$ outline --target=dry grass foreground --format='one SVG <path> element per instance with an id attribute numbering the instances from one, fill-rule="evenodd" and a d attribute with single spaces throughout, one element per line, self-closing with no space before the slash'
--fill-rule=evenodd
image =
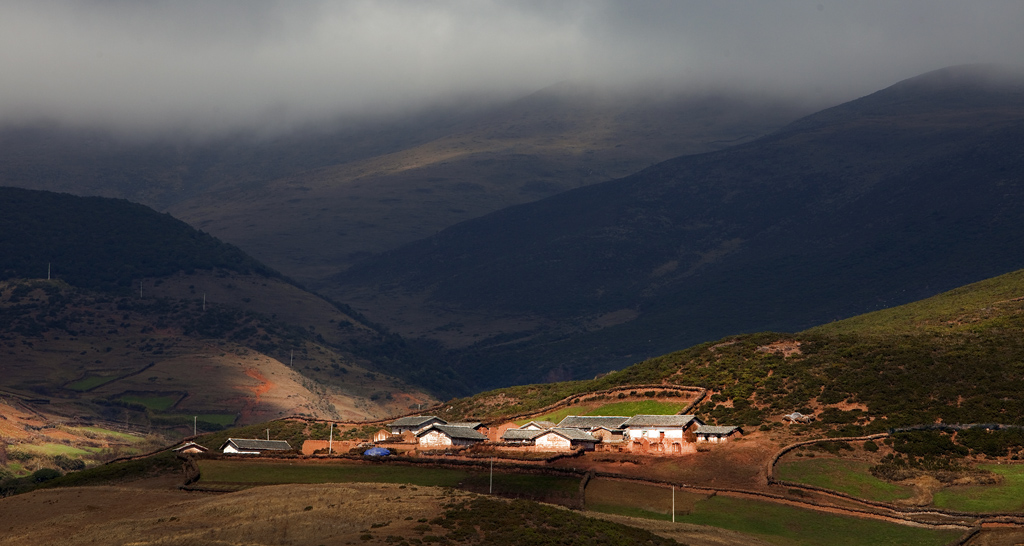
<path id="1" fill-rule="evenodd" d="M 165 477 L 122 486 L 104 486 L 43 490 L 0 500 L 0 545 L 181 545 L 205 544 L 222 546 L 297 544 L 349 545 L 397 543 L 396 537 L 411 539 L 445 535 L 446 529 L 426 522 L 440 516 L 449 502 L 473 496 L 469 493 L 432 487 L 418 487 L 393 484 L 336 484 L 263 486 L 229 494 L 214 495 L 176 490 Z M 693 525 L 675 524 L 593 513 L 587 515 L 636 527 L 695 546 L 734 546 L 763 543 L 740 533 Z"/>

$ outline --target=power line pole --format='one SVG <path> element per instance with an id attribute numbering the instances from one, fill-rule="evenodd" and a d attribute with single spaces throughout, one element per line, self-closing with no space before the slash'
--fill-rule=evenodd
<path id="1" fill-rule="evenodd" d="M 333 447 L 333 422 L 331 422 L 330 425 L 329 447 L 329 455 L 333 454 L 332 453 Z"/>
<path id="2" fill-rule="evenodd" d="M 673 484 L 672 489 L 672 523 L 675 523 L 675 489 Z"/>
<path id="3" fill-rule="evenodd" d="M 196 436 L 197 432 L 197 416 L 194 416 L 194 425 L 193 436 Z"/>

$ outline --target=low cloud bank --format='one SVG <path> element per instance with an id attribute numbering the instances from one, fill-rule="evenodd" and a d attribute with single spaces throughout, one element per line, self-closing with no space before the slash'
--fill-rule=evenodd
<path id="1" fill-rule="evenodd" d="M 823 103 L 853 98 L 918 73 L 950 65 L 975 62 L 1015 64 L 1024 48 L 1024 4 L 1016 1 L 955 2 L 951 1 L 634 2 L 364 1 L 152 1 L 92 0 L 43 2 L 14 0 L 0 5 L 0 125 L 49 122 L 114 130 L 128 134 L 179 133 L 212 136 L 243 129 L 273 133 L 328 120 L 395 116 L 429 106 L 482 97 L 513 97 L 568 79 L 589 81 L 612 88 L 639 88 L 653 84 L 683 88 L 721 88 L 787 95 Z"/>

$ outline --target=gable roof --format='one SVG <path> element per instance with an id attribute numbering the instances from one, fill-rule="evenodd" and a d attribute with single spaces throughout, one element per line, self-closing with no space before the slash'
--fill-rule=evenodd
<path id="1" fill-rule="evenodd" d="M 701 425 L 694 431 L 698 434 L 703 434 L 726 435 L 739 430 L 739 427 L 733 426 L 719 426 Z"/>
<path id="2" fill-rule="evenodd" d="M 449 422 L 444 424 L 448 426 L 455 426 L 476 429 L 479 427 L 483 426 L 483 422 Z"/>
<path id="3" fill-rule="evenodd" d="M 230 438 L 219 448 L 222 450 L 229 445 L 233 445 L 236 449 L 243 450 L 272 451 L 286 451 L 292 449 L 288 442 L 283 440 L 242 439 Z"/>
<path id="4" fill-rule="evenodd" d="M 557 425 L 550 421 L 545 421 L 531 421 L 518 428 L 523 429 L 531 425 L 534 425 L 541 429 L 548 429 L 553 428 Z"/>
<path id="5" fill-rule="evenodd" d="M 629 418 L 624 416 L 566 416 L 557 426 L 560 428 L 574 428 L 579 429 L 606 428 L 610 430 L 621 428 Z"/>
<path id="6" fill-rule="evenodd" d="M 458 426 L 434 424 L 416 433 L 417 437 L 423 436 L 433 430 L 437 430 L 445 434 L 454 439 L 477 440 L 486 440 L 486 436 L 471 428 Z"/>
<path id="7" fill-rule="evenodd" d="M 194 442 L 189 441 L 174 449 L 173 451 L 177 452 L 181 452 L 190 449 L 196 449 L 203 452 L 207 452 L 208 450 L 207 448 Z"/>
<path id="8" fill-rule="evenodd" d="M 535 430 L 525 429 L 508 429 L 502 434 L 501 439 L 506 440 L 518 441 L 527 440 L 531 440 L 547 431 L 548 429 Z"/>
<path id="9" fill-rule="evenodd" d="M 694 415 L 635 415 L 624 422 L 623 427 L 685 427 L 696 421 L 699 425 L 704 423 Z"/>
<path id="10" fill-rule="evenodd" d="M 417 427 L 425 425 L 432 420 L 440 421 L 441 424 L 446 424 L 446 421 L 435 416 L 406 416 L 398 419 L 390 424 L 391 427 Z"/>
<path id="11" fill-rule="evenodd" d="M 590 434 L 582 430 L 575 428 L 565 428 L 558 427 L 538 432 L 536 439 L 547 434 L 557 434 L 571 441 L 581 441 L 598 442 L 599 440 Z"/>

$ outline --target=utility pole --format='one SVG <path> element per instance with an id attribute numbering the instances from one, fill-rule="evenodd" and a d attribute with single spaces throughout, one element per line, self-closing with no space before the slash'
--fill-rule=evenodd
<path id="1" fill-rule="evenodd" d="M 270 440 L 269 429 L 266 429 L 267 437 L 268 442 Z"/>
<path id="2" fill-rule="evenodd" d="M 333 447 L 333 422 L 331 422 L 330 425 L 329 447 L 329 455 L 333 454 L 332 453 Z"/>
<path id="3" fill-rule="evenodd" d="M 672 489 L 672 523 L 675 523 L 675 489 L 673 484 Z"/>
<path id="4" fill-rule="evenodd" d="M 490 471 L 489 490 L 489 494 L 493 495 L 493 467 L 494 459 L 493 457 L 491 458 Z"/>
<path id="5" fill-rule="evenodd" d="M 194 425 L 193 436 L 196 436 L 197 432 L 197 416 L 194 416 Z"/>

